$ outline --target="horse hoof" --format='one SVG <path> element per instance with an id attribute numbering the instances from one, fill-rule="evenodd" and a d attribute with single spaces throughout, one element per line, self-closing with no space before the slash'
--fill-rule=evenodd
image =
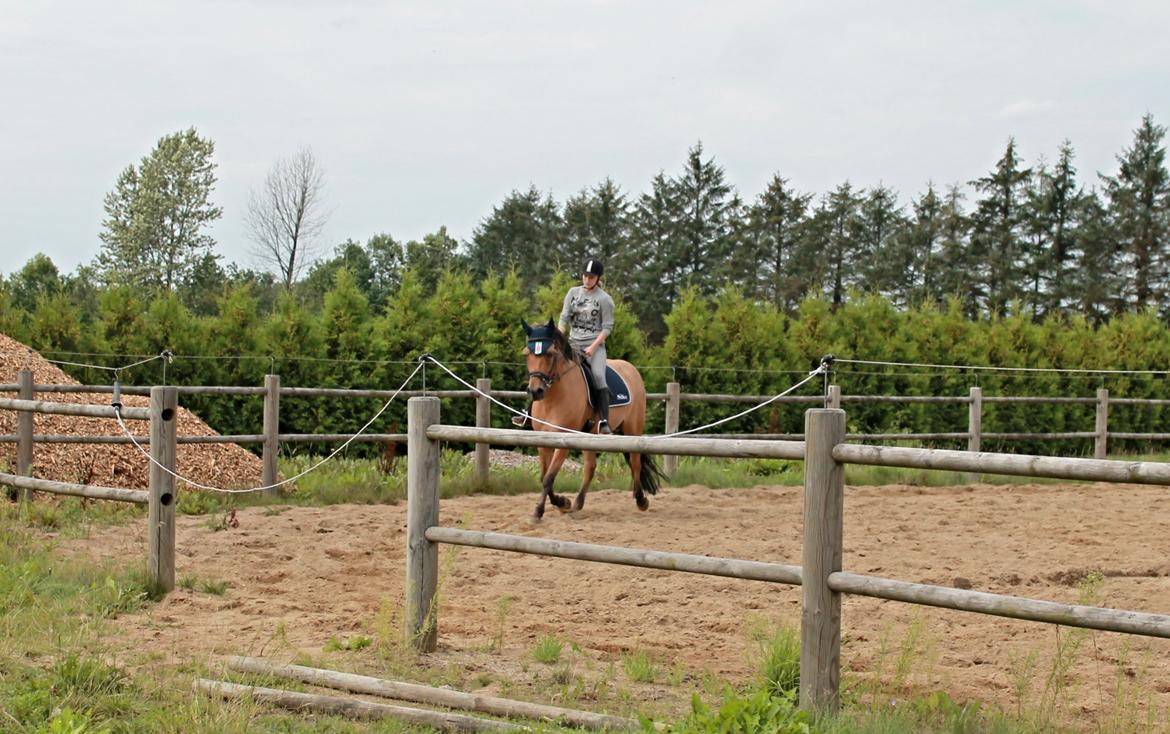
<path id="1" fill-rule="evenodd" d="M 650 502 L 646 497 L 640 497 L 636 499 L 637 508 L 641 511 L 645 511 L 648 510 Z"/>
<path id="2" fill-rule="evenodd" d="M 573 512 L 573 508 L 568 502 L 562 503 L 564 504 L 557 505 L 557 509 L 562 513 L 567 514 Z"/>
<path id="3" fill-rule="evenodd" d="M 578 497 L 575 501 L 573 507 L 574 511 L 578 511 L 582 510 L 585 503 L 583 497 Z"/>
<path id="4" fill-rule="evenodd" d="M 533 522 L 541 522 L 544 512 L 544 506 L 538 506 L 534 511 L 532 518 Z"/>

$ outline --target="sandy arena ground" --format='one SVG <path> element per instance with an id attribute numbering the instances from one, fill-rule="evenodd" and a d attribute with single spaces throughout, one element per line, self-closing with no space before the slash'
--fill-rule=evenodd
<path id="1" fill-rule="evenodd" d="M 1113 485 L 979 485 L 939 488 L 893 486 L 846 489 L 844 569 L 891 578 L 1076 603 L 1085 571 L 1101 570 L 1100 605 L 1132 610 L 1170 613 L 1170 536 L 1163 523 L 1170 501 L 1169 488 Z M 231 582 L 224 596 L 180 589 L 146 613 L 119 620 L 120 635 L 111 642 L 130 663 L 139 652 L 164 661 L 214 660 L 222 654 L 273 654 L 282 630 L 285 661 L 292 646 L 318 657 L 329 639 L 369 633 L 385 598 L 400 606 L 403 586 L 406 506 L 393 506 L 337 506 L 325 508 L 252 508 L 238 511 L 238 527 L 212 531 L 207 517 L 182 517 L 178 526 L 178 575 Z M 647 651 L 664 670 L 686 670 L 695 687 L 705 673 L 742 681 L 753 673 L 747 629 L 760 617 L 799 626 L 799 588 L 464 548 L 448 564 L 439 621 L 439 660 L 464 660 L 470 670 L 527 669 L 536 640 L 550 633 L 578 644 L 583 655 L 604 664 L 627 651 Z M 663 489 L 647 513 L 638 513 L 628 492 L 594 492 L 583 512 L 565 516 L 552 509 L 538 526 L 529 520 L 535 497 L 466 497 L 442 501 L 442 524 L 576 541 L 799 564 L 802 503 L 799 487 L 714 490 L 693 486 Z M 983 701 L 1014 712 L 1023 685 L 1026 707 L 1038 702 L 1058 639 L 1067 640 L 1068 631 L 1047 625 L 862 598 L 846 598 L 843 609 L 843 676 L 856 683 L 880 666 L 891 681 L 903 646 L 918 636 L 907 686 L 915 690 L 943 689 L 958 701 Z M 1170 706 L 1170 642 L 1093 631 L 1077 654 L 1064 713 L 1086 729 L 1109 729 L 1118 679 L 1140 692 L 1138 706 L 1153 705 L 1163 723 Z M 145 528 L 96 528 L 90 538 L 64 545 L 95 557 L 144 558 Z M 500 626 L 500 599 L 514 598 L 505 620 L 502 652 L 485 652 Z M 685 706 L 685 695 L 661 694 L 664 707 Z M 1019 672 L 1030 651 L 1038 657 L 1031 676 Z"/>

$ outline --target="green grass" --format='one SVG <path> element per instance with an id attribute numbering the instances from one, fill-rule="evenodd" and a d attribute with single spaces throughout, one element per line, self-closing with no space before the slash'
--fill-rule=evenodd
<path id="1" fill-rule="evenodd" d="M 552 635 L 547 635 L 540 638 L 537 642 L 533 652 L 533 657 L 539 662 L 548 665 L 553 665 L 560 661 L 564 643 Z"/>
<path id="2" fill-rule="evenodd" d="M 635 650 L 622 655 L 622 667 L 628 677 L 635 682 L 646 683 L 652 683 L 656 681 L 659 675 L 657 667 L 646 651 Z"/>

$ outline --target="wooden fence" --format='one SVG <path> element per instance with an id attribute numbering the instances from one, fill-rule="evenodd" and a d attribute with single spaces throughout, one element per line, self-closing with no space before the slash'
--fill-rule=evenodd
<path id="1" fill-rule="evenodd" d="M 177 389 L 172 387 L 150 387 L 150 408 L 120 408 L 123 420 L 149 421 L 150 469 L 148 491 L 59 482 L 32 478 L 33 413 L 44 413 L 114 419 L 119 415 L 113 405 L 95 405 L 39 401 L 33 400 L 31 372 L 21 372 L 18 399 L 0 398 L 0 409 L 17 411 L 19 439 L 15 474 L 0 473 L 0 483 L 23 491 L 26 502 L 34 491 L 148 505 L 148 582 L 165 593 L 173 590 L 175 583 L 175 515 L 177 492 L 174 474 L 176 461 Z"/>
<path id="2" fill-rule="evenodd" d="M 408 509 L 405 640 L 422 651 L 434 650 L 437 640 L 438 543 L 447 543 L 581 560 L 802 585 L 800 705 L 808 709 L 837 709 L 839 690 L 842 593 L 1034 621 L 1166 638 L 1170 638 L 1170 616 L 1061 603 L 909 582 L 847 572 L 842 570 L 844 470 L 847 463 L 1056 478 L 1170 485 L 1170 465 L 1165 464 L 846 444 L 846 413 L 839 408 L 811 409 L 805 413 L 805 442 L 738 439 L 590 436 L 441 425 L 438 398 L 412 398 L 408 405 Z M 684 455 L 798 459 L 804 461 L 804 534 L 800 566 L 571 542 L 439 526 L 439 446 L 444 441 Z"/>
<path id="3" fill-rule="evenodd" d="M 839 407 L 846 403 L 882 402 L 895 403 L 944 403 L 968 405 L 968 422 L 964 432 L 847 434 L 849 440 L 896 442 L 905 441 L 966 441 L 968 451 L 980 452 L 983 440 L 1031 440 L 1092 439 L 1095 459 L 1107 456 L 1109 438 L 1170 441 L 1170 433 L 1109 432 L 1108 425 L 1110 405 L 1170 406 L 1170 400 L 1121 398 L 1111 398 L 1108 389 L 1098 389 L 1095 397 L 1031 396 L 984 396 L 981 387 L 972 387 L 966 396 L 842 395 L 839 385 L 829 385 L 826 396 L 784 396 L 774 403 Z M 262 433 L 179 437 L 179 444 L 220 443 L 262 443 L 262 485 L 269 486 L 277 482 L 277 461 L 281 443 L 342 442 L 353 439 L 360 442 L 407 443 L 406 433 L 350 434 L 296 434 L 279 432 L 281 397 L 327 397 L 389 399 L 397 393 L 392 390 L 282 387 L 279 375 L 267 375 L 263 386 L 176 386 L 179 395 L 255 396 L 264 398 Z M 989 432 L 983 430 L 983 405 L 992 403 L 1069 404 L 1095 405 L 1095 422 L 1092 430 L 1073 432 Z M 670 382 L 665 393 L 650 393 L 648 400 L 664 402 L 664 434 L 678 432 L 682 403 L 759 404 L 775 396 L 683 393 L 678 382 Z M 18 443 L 21 451 L 31 451 L 31 443 L 84 443 L 107 444 L 130 443 L 126 436 L 32 435 L 31 419 L 19 425 L 17 435 L 0 435 L 0 443 Z M 113 393 L 112 385 L 32 385 L 30 373 L 22 372 L 18 384 L 0 384 L 0 392 L 16 392 L 30 400 L 38 393 Z M 404 398 L 423 396 L 476 400 L 476 427 L 491 427 L 492 402 L 473 390 L 404 390 L 397 394 Z M 491 380 L 484 377 L 476 381 L 476 389 L 498 400 L 524 401 L 528 394 L 519 390 L 493 390 Z M 731 440 L 804 440 L 804 434 L 731 434 L 703 434 L 707 437 Z M 476 477 L 485 483 L 489 475 L 488 444 L 477 442 L 475 453 Z M 663 454 L 663 470 L 669 477 L 677 470 L 677 454 Z M 149 395 L 152 388 L 127 386 L 120 389 L 126 395 Z"/>

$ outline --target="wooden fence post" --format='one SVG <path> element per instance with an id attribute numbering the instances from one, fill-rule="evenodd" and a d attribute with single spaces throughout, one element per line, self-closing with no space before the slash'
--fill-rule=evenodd
<path id="1" fill-rule="evenodd" d="M 151 461 L 150 470 L 148 516 L 149 550 L 148 575 L 150 584 L 165 593 L 173 590 L 175 583 L 175 513 L 177 494 L 174 472 L 176 463 L 177 409 L 177 388 L 157 386 L 150 388 L 150 449 Z"/>
<path id="2" fill-rule="evenodd" d="M 840 661 L 841 595 L 828 587 L 828 576 L 842 569 L 844 466 L 833 458 L 832 448 L 846 439 L 846 414 L 841 409 L 811 409 L 805 413 L 805 463 L 804 530 L 802 561 L 802 600 L 800 678 L 800 707 L 806 710 L 836 711 L 838 707 Z"/>
<path id="3" fill-rule="evenodd" d="M 261 482 L 264 496 L 276 496 L 280 491 L 274 486 L 278 481 L 280 390 L 280 375 L 268 373 L 265 377 L 265 394 L 263 408 L 263 432 L 264 438 L 262 454 L 262 473 Z"/>
<path id="4" fill-rule="evenodd" d="M 835 384 L 828 385 L 827 403 L 825 407 L 829 409 L 841 409 L 841 389 L 839 385 Z"/>
<path id="5" fill-rule="evenodd" d="M 665 410 L 664 433 L 669 434 L 675 433 L 679 430 L 680 412 L 681 403 L 680 399 L 681 387 L 679 382 L 669 382 L 666 386 L 666 401 Z M 672 477 L 677 470 L 678 462 L 678 455 L 663 455 L 663 471 L 666 477 Z"/>
<path id="6" fill-rule="evenodd" d="M 478 378 L 475 386 L 482 394 L 476 394 L 476 426 L 480 428 L 491 428 L 491 401 L 485 396 L 491 394 L 491 378 Z M 489 444 L 477 442 L 475 452 L 476 478 L 479 485 L 486 485 L 489 479 L 490 463 Z"/>
<path id="7" fill-rule="evenodd" d="M 1096 435 L 1094 445 L 1094 458 L 1103 459 L 1107 458 L 1108 437 L 1109 390 L 1100 387 L 1097 391 L 1097 397 L 1095 427 Z"/>
<path id="8" fill-rule="evenodd" d="M 34 421 L 34 414 L 30 411 L 17 412 L 17 431 L 18 441 L 16 461 L 16 473 L 21 476 L 32 476 Z M 33 400 L 35 396 L 34 392 L 33 373 L 29 370 L 19 370 L 18 375 L 18 398 L 24 400 Z M 33 490 L 25 488 L 22 492 L 23 501 L 31 502 L 33 498 Z"/>
<path id="9" fill-rule="evenodd" d="M 981 440 L 982 402 L 982 391 L 981 387 L 970 387 L 970 394 L 969 410 L 968 441 L 968 445 L 967 450 L 971 452 L 977 452 L 981 451 Z"/>
<path id="10" fill-rule="evenodd" d="M 415 397 L 408 400 L 408 457 L 407 558 L 405 604 L 405 636 L 407 644 L 422 652 L 434 651 L 437 643 L 437 609 L 435 605 L 438 580 L 438 549 L 436 544 L 425 538 L 427 528 L 437 525 L 439 516 L 439 443 L 426 437 L 427 427 L 440 422 L 440 403 L 437 397 Z"/>

